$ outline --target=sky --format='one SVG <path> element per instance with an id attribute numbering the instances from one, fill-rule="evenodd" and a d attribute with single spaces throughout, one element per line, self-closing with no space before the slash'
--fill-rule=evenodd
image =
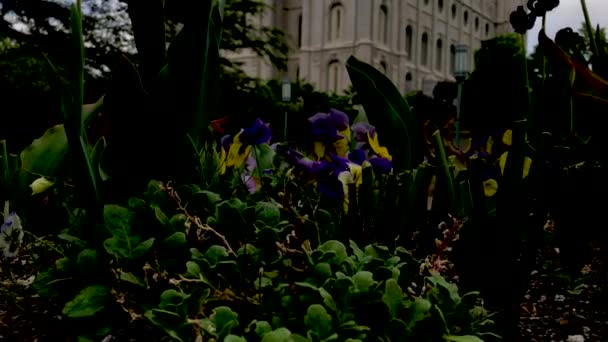
<path id="1" fill-rule="evenodd" d="M 559 6 L 548 14 L 546 20 L 546 32 L 549 37 L 553 39 L 555 35 L 561 28 L 570 27 L 577 32 L 585 18 L 584 17 L 580 0 L 561 0 Z M 608 27 L 608 0 L 586 0 L 587 7 L 592 24 L 594 28 L 599 24 L 603 27 Z M 538 17 L 534 28 L 528 32 L 527 49 L 528 53 L 532 53 L 537 45 L 538 39 L 538 33 L 541 27 L 541 21 Z"/>

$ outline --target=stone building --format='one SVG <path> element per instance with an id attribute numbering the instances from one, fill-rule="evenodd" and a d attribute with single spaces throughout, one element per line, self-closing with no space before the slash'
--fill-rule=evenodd
<path id="1" fill-rule="evenodd" d="M 265 79 L 288 77 L 292 80 L 301 79 L 316 85 L 320 90 L 339 93 L 351 85 L 344 64 L 351 55 L 371 64 L 388 75 L 403 93 L 415 90 L 429 91 L 439 80 L 452 80 L 455 58 L 455 46 L 461 43 L 469 47 L 470 65 L 473 65 L 473 52 L 481 46 L 481 41 L 511 31 L 509 15 L 522 0 L 265 0 L 270 6 L 265 15 L 255 19 L 262 25 L 279 27 L 286 32 L 292 50 L 289 55 L 288 70 L 281 72 L 251 52 L 245 50 L 226 56 L 234 60 L 243 62 L 243 68 L 250 75 Z"/>

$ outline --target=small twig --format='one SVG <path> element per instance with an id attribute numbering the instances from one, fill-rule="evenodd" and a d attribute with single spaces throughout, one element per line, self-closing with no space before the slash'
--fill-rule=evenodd
<path id="1" fill-rule="evenodd" d="M 205 232 L 209 232 L 213 234 L 223 242 L 229 253 L 236 254 L 225 237 L 225 236 L 221 234 L 208 225 L 207 224 L 203 224 L 199 217 L 191 215 L 183 205 L 182 206 L 181 200 L 173 187 L 168 183 L 165 185 L 163 185 L 164 190 L 175 203 L 180 211 L 187 217 L 188 221 L 192 223 L 199 229 Z"/>

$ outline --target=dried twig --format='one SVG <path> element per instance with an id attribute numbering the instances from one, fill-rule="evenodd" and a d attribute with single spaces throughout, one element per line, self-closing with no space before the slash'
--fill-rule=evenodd
<path id="1" fill-rule="evenodd" d="M 199 217 L 191 215 L 187 210 L 182 204 L 179 196 L 173 187 L 172 187 L 170 182 L 165 185 L 163 183 L 162 187 L 163 189 L 175 203 L 180 211 L 187 217 L 188 221 L 196 226 L 200 230 L 204 232 L 209 232 L 213 234 L 222 241 L 224 245 L 227 249 L 229 253 L 236 254 L 225 237 L 225 236 L 221 234 L 208 225 L 203 223 Z"/>

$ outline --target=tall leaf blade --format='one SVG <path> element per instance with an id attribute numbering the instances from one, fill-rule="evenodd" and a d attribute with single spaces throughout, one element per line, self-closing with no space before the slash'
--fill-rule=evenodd
<path id="1" fill-rule="evenodd" d="M 370 122 L 378 129 L 394 157 L 394 165 L 399 170 L 411 169 L 422 161 L 421 138 L 418 132 L 418 125 L 407 102 L 392 83 L 388 77 L 368 64 L 359 60 L 352 55 L 345 64 L 353 85 L 360 97 Z"/>

